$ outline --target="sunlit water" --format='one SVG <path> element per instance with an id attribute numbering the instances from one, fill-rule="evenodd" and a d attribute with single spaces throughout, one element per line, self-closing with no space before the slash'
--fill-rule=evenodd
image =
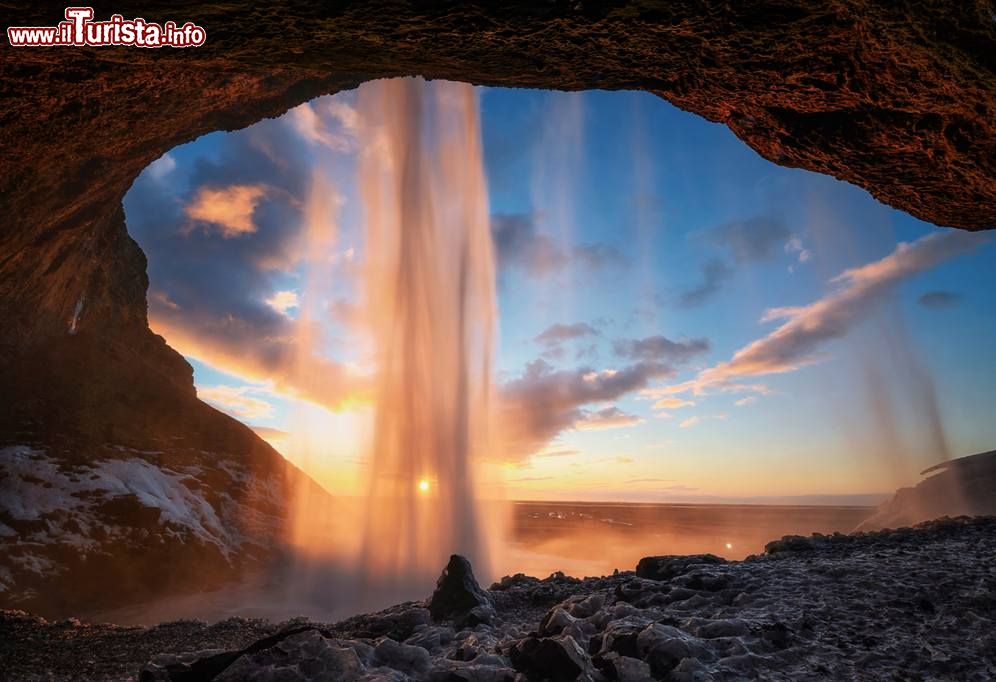
<path id="1" fill-rule="evenodd" d="M 474 463 L 487 452 L 495 312 L 495 278 L 476 91 L 468 84 L 441 82 L 430 85 L 418 78 L 374 82 L 360 89 L 359 116 L 371 124 L 359 168 L 366 219 L 368 314 L 377 349 L 378 373 L 374 402 L 376 412 L 361 555 L 362 571 L 371 588 L 423 586 L 435 578 L 450 553 L 464 553 L 484 569 L 487 563 L 480 531 L 473 476 Z"/>
<path id="2" fill-rule="evenodd" d="M 336 609 L 368 609 L 424 595 L 452 552 L 468 556 L 483 575 L 490 574 L 488 542 L 500 542 L 499 524 L 488 524 L 488 538 L 483 533 L 474 470 L 488 452 L 496 313 L 495 274 L 476 91 L 471 85 L 409 78 L 364 83 L 358 94 L 359 186 L 363 209 L 364 241 L 362 325 L 373 346 L 374 375 L 369 388 L 373 414 L 363 499 L 359 504 L 339 501 L 333 510 L 319 507 L 324 495 L 299 490 L 292 539 L 302 554 L 292 579 L 298 600 L 335 602 Z M 324 287 L 324 277 L 310 277 L 309 286 Z M 312 240 L 323 248 L 320 235 Z"/>

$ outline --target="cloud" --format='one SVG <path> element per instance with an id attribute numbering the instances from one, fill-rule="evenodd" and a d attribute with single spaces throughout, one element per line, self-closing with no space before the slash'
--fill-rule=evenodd
<path id="1" fill-rule="evenodd" d="M 702 338 L 683 341 L 674 341 L 661 335 L 638 339 L 620 339 L 613 342 L 613 350 L 617 356 L 633 360 L 662 361 L 677 363 L 685 362 L 696 355 L 706 352 L 711 348 L 708 340 Z"/>
<path id="2" fill-rule="evenodd" d="M 590 270 L 598 270 L 610 267 L 617 267 L 625 264 L 626 260 L 622 253 L 613 245 L 597 244 L 587 244 L 576 247 L 573 252 L 577 261 Z"/>
<path id="3" fill-rule="evenodd" d="M 650 484 L 654 486 L 655 490 L 662 492 L 693 492 L 699 490 L 698 488 L 676 483 L 672 479 L 658 478 L 638 478 L 625 481 L 625 485 L 645 485 Z M 660 485 L 668 482 L 671 485 Z"/>
<path id="4" fill-rule="evenodd" d="M 758 216 L 746 220 L 729 222 L 710 229 L 706 231 L 706 238 L 713 243 L 728 249 L 735 262 L 745 264 L 769 259 L 777 253 L 778 247 L 790 240 L 790 233 L 787 227 L 778 219 L 768 216 Z"/>
<path id="5" fill-rule="evenodd" d="M 731 393 L 755 393 L 759 395 L 770 395 L 774 392 L 765 383 L 742 383 L 726 379 L 716 380 L 708 384 L 696 378 L 681 383 L 644 389 L 639 392 L 641 396 L 647 398 L 658 398 L 662 396 L 677 395 L 690 392 L 694 395 L 703 395 L 708 392 Z"/>
<path id="6" fill-rule="evenodd" d="M 733 385 L 736 378 L 790 372 L 818 361 L 820 347 L 828 341 L 845 336 L 857 323 L 863 319 L 904 280 L 988 242 L 989 237 L 956 230 L 932 233 L 912 243 L 899 243 L 893 252 L 879 260 L 845 271 L 830 281 L 837 289 L 807 306 L 774 308 L 767 310 L 761 321 L 786 320 L 783 324 L 766 336 L 738 350 L 728 362 L 720 363 L 699 373 L 696 378 L 671 389 L 672 393 Z"/>
<path id="7" fill-rule="evenodd" d="M 640 362 L 621 369 L 596 371 L 590 368 L 555 371 L 545 360 L 539 359 L 528 364 L 521 376 L 505 383 L 500 390 L 502 457 L 515 460 L 539 450 L 557 434 L 591 418 L 591 414 L 582 409 L 585 405 L 611 402 L 629 393 L 646 387 L 650 380 L 673 376 L 674 371 L 671 366 L 656 362 Z"/>
<path id="8" fill-rule="evenodd" d="M 287 315 L 289 310 L 298 308 L 299 304 L 298 294 L 294 291 L 290 290 L 282 290 L 276 292 L 270 297 L 265 300 L 268 305 L 281 314 Z"/>
<path id="9" fill-rule="evenodd" d="M 723 414 L 718 414 L 714 415 L 694 416 L 686 419 L 679 423 L 679 428 L 685 429 L 690 428 L 710 420 L 723 420 L 727 418 L 727 415 Z"/>
<path id="10" fill-rule="evenodd" d="M 219 150 L 209 158 L 196 158 L 174 172 L 184 172 L 187 182 L 157 182 L 149 173 L 142 173 L 125 198 L 128 228 L 148 257 L 150 326 L 180 352 L 249 381 L 272 381 L 273 390 L 311 400 L 333 409 L 364 395 L 367 382 L 336 361 L 310 353 L 301 341 L 321 333 L 316 327 L 293 320 L 266 302 L 286 287 L 286 273 L 300 266 L 308 254 L 305 212 L 312 184 L 307 143 L 279 120 L 266 120 L 238 133 L 219 138 Z M 233 227 L 183 230 L 190 220 L 185 207 L 205 203 L 203 191 L 234 187 L 266 187 L 251 211 L 241 211 L 242 219 L 251 216 L 252 231 L 226 213 L 224 220 L 242 231 L 236 239 L 225 236 Z"/>
<path id="11" fill-rule="evenodd" d="M 574 456 L 580 454 L 581 451 L 569 449 L 562 449 L 560 450 L 539 452 L 532 455 L 535 457 L 555 457 Z"/>
<path id="12" fill-rule="evenodd" d="M 273 405 L 265 400 L 250 394 L 260 391 L 257 387 L 217 385 L 218 386 L 202 387 L 198 388 L 197 393 L 200 399 L 235 417 L 249 419 L 256 419 L 270 416 L 273 411 Z"/>
<path id="13" fill-rule="evenodd" d="M 176 168 L 177 163 L 175 159 L 170 153 L 166 153 L 147 167 L 146 171 L 154 180 L 161 181 Z"/>
<path id="14" fill-rule="evenodd" d="M 266 195 L 267 189 L 264 185 L 234 185 L 229 187 L 219 188 L 202 187 L 186 207 L 185 212 L 190 219 L 216 226 L 224 238 L 228 239 L 255 232 L 256 227 L 253 221 L 253 215 L 259 202 Z M 192 224 L 186 229 L 187 233 L 194 228 Z"/>
<path id="15" fill-rule="evenodd" d="M 530 482 L 545 481 L 555 479 L 551 476 L 542 476 L 540 477 L 524 477 L 513 479 L 508 479 L 507 482 L 513 483 Z"/>
<path id="16" fill-rule="evenodd" d="M 503 269 L 516 268 L 534 277 L 544 277 L 562 270 L 573 262 L 590 271 L 600 270 L 625 263 L 625 257 L 615 247 L 605 244 L 584 244 L 567 249 L 537 229 L 535 214 L 496 214 L 491 217 L 492 231 L 498 262 Z"/>
<path id="17" fill-rule="evenodd" d="M 602 430 L 627 427 L 642 423 L 643 419 L 632 414 L 627 413 L 614 406 L 610 406 L 596 411 L 586 412 L 582 418 L 575 422 L 574 427 L 579 430 Z"/>
<path id="18" fill-rule="evenodd" d="M 342 100 L 342 97 L 329 97 L 326 105 L 326 109 L 333 119 L 337 121 L 344 131 L 354 136 L 357 134 L 360 123 L 359 115 L 355 107 Z"/>
<path id="19" fill-rule="evenodd" d="M 944 291 L 931 291 L 923 294 L 917 299 L 919 305 L 929 309 L 936 310 L 948 308 L 958 304 L 962 299 L 962 295 L 956 292 Z"/>
<path id="20" fill-rule="evenodd" d="M 812 255 L 811 251 L 804 246 L 800 237 L 794 235 L 784 244 L 784 250 L 786 254 L 795 255 L 798 263 L 803 264 L 811 260 Z M 794 271 L 795 263 L 789 267 L 789 271 Z"/>
<path id="21" fill-rule="evenodd" d="M 694 406 L 696 402 L 673 397 L 665 397 L 656 401 L 653 407 L 655 409 L 677 409 Z"/>
<path id="22" fill-rule="evenodd" d="M 757 396 L 746 396 L 735 401 L 734 405 L 738 407 L 744 407 L 755 403 L 759 400 Z"/>
<path id="23" fill-rule="evenodd" d="M 347 119 L 351 121 L 353 128 L 344 127 L 350 134 L 334 131 L 327 121 L 316 110 L 318 103 L 304 103 L 290 110 L 286 116 L 294 130 L 306 140 L 314 144 L 320 145 L 339 152 L 348 152 L 355 148 L 356 111 L 344 103 L 338 103 L 335 108 L 327 106 L 323 108 L 331 114 L 335 113 L 337 119 L 341 124 Z M 347 114 L 347 109 L 352 114 Z"/>
<path id="24" fill-rule="evenodd" d="M 492 215 L 492 231 L 499 263 L 502 268 L 516 267 L 536 276 L 543 276 L 564 267 L 567 262 L 567 257 L 548 235 L 537 233 L 533 217 L 529 214 L 520 214 L 502 215 Z"/>
<path id="25" fill-rule="evenodd" d="M 587 323 L 578 323 L 567 325 L 558 323 L 550 326 L 533 339 L 538 343 L 548 346 L 554 346 L 566 341 L 598 334 L 597 330 Z"/>
<path id="26" fill-rule="evenodd" d="M 732 277 L 734 270 L 725 261 L 714 259 L 707 262 L 701 266 L 702 281 L 695 286 L 680 293 L 678 297 L 678 303 L 683 307 L 693 307 L 704 304 L 715 296 L 721 289 L 723 284 Z"/>
<path id="27" fill-rule="evenodd" d="M 812 255 L 798 235 L 792 234 L 783 222 L 771 216 L 757 216 L 746 220 L 729 222 L 709 229 L 701 233 L 705 240 L 727 251 L 733 264 L 719 258 L 708 261 L 701 266 L 701 281 L 695 286 L 680 293 L 677 300 L 679 305 L 687 308 L 701 305 L 712 299 L 732 277 L 738 267 L 772 259 L 781 251 L 794 256 L 797 262 L 788 267 L 793 272 L 797 264 L 809 261 Z"/>

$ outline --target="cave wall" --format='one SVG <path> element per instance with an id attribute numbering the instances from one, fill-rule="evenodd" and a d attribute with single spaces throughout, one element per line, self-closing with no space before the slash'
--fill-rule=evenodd
<path id="1" fill-rule="evenodd" d="M 996 226 L 996 12 L 989 0 L 880 2 L 868 0 L 738 0 L 477 2 L 299 2 L 280 0 L 259 8 L 244 0 L 221 3 L 120 2 L 97 11 L 100 20 L 110 11 L 153 21 L 193 21 L 207 29 L 207 44 L 186 50 L 124 48 L 3 48 L 0 79 L 0 434 L 55 427 L 101 440 L 109 432 L 141 441 L 146 430 L 183 428 L 168 420 L 128 419 L 143 410 L 141 395 L 167 391 L 174 402 L 195 401 L 190 367 L 147 328 L 145 258 L 126 230 L 121 200 L 140 170 L 175 146 L 212 131 L 237 129 L 311 99 L 375 78 L 415 74 L 491 85 L 576 89 L 643 89 L 726 126 L 764 157 L 776 163 L 829 174 L 863 187 L 876 198 L 932 223 L 974 230 Z M 4 25 L 53 25 L 61 19 L 61 7 L 3 5 Z M 129 370 L 100 371 L 113 363 Z"/>

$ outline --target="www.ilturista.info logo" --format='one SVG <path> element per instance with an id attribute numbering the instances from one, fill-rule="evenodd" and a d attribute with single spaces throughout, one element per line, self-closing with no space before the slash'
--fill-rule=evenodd
<path id="1" fill-rule="evenodd" d="M 160 24 L 139 18 L 128 20 L 115 13 L 108 21 L 92 21 L 95 12 L 92 7 L 70 7 L 65 9 L 65 20 L 53 27 L 11 27 L 6 30 L 10 46 L 131 46 L 151 48 L 170 47 L 182 48 L 203 45 L 206 40 L 206 29 L 189 22 L 180 27 L 173 20 Z"/>

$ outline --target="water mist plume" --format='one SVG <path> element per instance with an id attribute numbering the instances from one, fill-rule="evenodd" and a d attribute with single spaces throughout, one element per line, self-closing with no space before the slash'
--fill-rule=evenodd
<path id="1" fill-rule="evenodd" d="M 481 537 L 474 485 L 474 466 L 487 449 L 495 314 L 495 276 L 476 93 L 470 85 L 409 78 L 367 83 L 359 89 L 358 108 L 362 125 L 359 175 L 365 214 L 367 323 L 374 343 L 378 372 L 373 389 L 375 412 L 359 561 L 367 588 L 382 594 L 429 587 L 451 552 L 471 557 L 479 573 L 487 573 L 487 557 Z"/>

